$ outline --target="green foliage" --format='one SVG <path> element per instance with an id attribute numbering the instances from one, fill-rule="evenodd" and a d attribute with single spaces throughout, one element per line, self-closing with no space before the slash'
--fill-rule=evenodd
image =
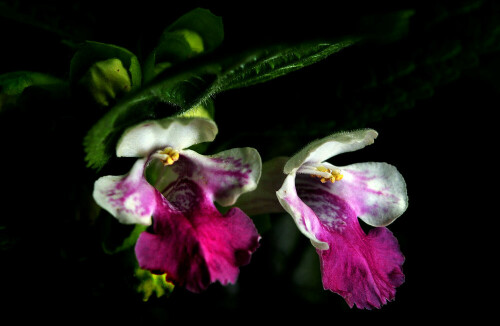
<path id="1" fill-rule="evenodd" d="M 0 75 L 0 93 L 8 95 L 17 95 L 21 94 L 24 89 L 31 86 L 48 86 L 62 83 L 63 81 L 55 77 L 50 75 L 37 72 L 23 71 L 17 71 Z"/>
<path id="2" fill-rule="evenodd" d="M 248 57 L 245 61 L 241 63 L 235 68 L 227 71 L 221 75 L 211 88 L 214 92 L 218 92 L 238 88 L 245 87 L 264 82 L 289 73 L 315 63 L 344 48 L 353 44 L 357 40 L 353 39 L 348 39 L 334 42 L 320 41 L 313 41 L 292 45 L 277 46 L 273 49 L 266 49 Z"/>
<path id="3" fill-rule="evenodd" d="M 35 86 L 47 89 L 61 87 L 65 85 L 64 81 L 60 79 L 50 75 L 37 72 L 25 71 L 17 71 L 0 75 L 0 113 L 8 106 L 15 103 L 17 98 L 21 95 L 26 88 Z"/>

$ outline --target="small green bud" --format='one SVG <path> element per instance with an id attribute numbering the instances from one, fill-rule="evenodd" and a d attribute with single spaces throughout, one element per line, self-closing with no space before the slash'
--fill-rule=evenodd
<path id="1" fill-rule="evenodd" d="M 196 55 L 204 51 L 204 47 L 203 40 L 198 33 L 192 31 L 190 30 L 185 29 L 181 30 L 177 30 L 171 33 L 174 34 L 181 35 L 185 40 L 189 47 L 191 51 L 191 56 Z M 172 66 L 172 62 L 159 62 L 154 65 L 154 76 L 156 76 L 162 72 L 166 69 Z"/>
<path id="2" fill-rule="evenodd" d="M 183 35 L 186 41 L 189 45 L 191 49 L 194 53 L 198 54 L 204 51 L 204 47 L 203 40 L 198 33 L 195 32 L 190 30 L 185 29 L 183 30 L 178 30 L 174 32 Z"/>
<path id="3" fill-rule="evenodd" d="M 112 58 L 94 63 L 80 80 L 80 84 L 87 88 L 94 100 L 99 104 L 103 106 L 109 106 L 110 102 L 122 94 L 130 91 L 131 87 L 131 80 L 127 71 L 120 60 L 116 58 Z"/>

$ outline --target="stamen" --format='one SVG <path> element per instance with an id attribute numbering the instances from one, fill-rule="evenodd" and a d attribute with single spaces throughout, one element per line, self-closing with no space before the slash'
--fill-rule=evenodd
<path id="1" fill-rule="evenodd" d="M 323 166 L 316 167 L 316 169 L 320 172 L 326 173 L 330 175 L 330 176 L 319 175 L 311 174 L 312 177 L 318 177 L 322 183 L 327 183 L 325 182 L 329 181 L 333 183 L 342 179 L 343 179 L 343 175 L 342 175 L 340 170 L 336 169 L 329 169 Z"/>
<path id="2" fill-rule="evenodd" d="M 179 152 L 176 150 L 170 147 L 166 147 L 166 148 L 162 150 L 155 153 L 155 157 L 159 158 L 163 163 L 164 166 L 172 165 L 176 161 L 179 159 Z"/>

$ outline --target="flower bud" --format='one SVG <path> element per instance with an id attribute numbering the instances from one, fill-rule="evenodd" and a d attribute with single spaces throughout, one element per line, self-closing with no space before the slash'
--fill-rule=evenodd
<path id="1" fill-rule="evenodd" d="M 174 40 L 180 36 L 183 38 L 189 47 L 189 53 L 188 58 L 199 54 L 204 51 L 204 45 L 203 40 L 199 34 L 193 31 L 187 29 L 175 30 L 177 31 L 170 32 L 171 38 L 172 36 Z M 162 61 L 154 64 L 154 76 L 156 76 L 162 72 L 166 69 L 172 66 L 172 63 L 168 61 Z M 168 42 L 162 45 L 168 48 Z M 167 51 L 171 51 L 170 49 Z"/>
<path id="2" fill-rule="evenodd" d="M 80 80 L 80 84 L 86 88 L 97 103 L 103 106 L 107 106 L 119 96 L 131 90 L 131 80 L 127 71 L 120 60 L 115 58 L 105 60 L 96 62 L 90 66 L 88 70 Z"/>
<path id="3" fill-rule="evenodd" d="M 178 30 L 174 32 L 183 35 L 186 41 L 189 45 L 192 51 L 196 54 L 198 54 L 204 51 L 204 47 L 203 40 L 198 33 L 195 32 L 190 30 L 184 29 L 182 30 Z"/>

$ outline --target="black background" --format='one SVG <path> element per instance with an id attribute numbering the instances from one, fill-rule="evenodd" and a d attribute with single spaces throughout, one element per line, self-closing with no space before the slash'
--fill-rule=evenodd
<path id="1" fill-rule="evenodd" d="M 340 318 L 377 318 L 381 315 L 409 319 L 468 315 L 487 316 L 495 299 L 487 297 L 496 285 L 495 221 L 496 141 L 494 112 L 498 109 L 499 94 L 500 6 L 493 1 L 376 2 L 279 4 L 248 2 L 226 4 L 200 1 L 176 2 L 58 2 L 1 1 L 0 26 L 2 30 L 0 73 L 21 70 L 39 71 L 66 78 L 73 49 L 61 40 L 83 41 L 87 39 L 120 45 L 143 57 L 152 48 L 163 28 L 187 11 L 201 6 L 224 18 L 225 40 L 221 51 L 274 42 L 299 40 L 314 35 L 344 35 L 362 32 L 374 36 L 370 42 L 341 51 L 323 61 L 269 82 L 220 94 L 215 97 L 216 117 L 220 132 L 215 146 L 255 146 L 266 160 L 276 154 L 287 155 L 313 139 L 341 129 L 369 127 L 380 132 L 375 144 L 360 151 L 335 158 L 337 165 L 367 161 L 384 161 L 396 166 L 408 182 L 409 209 L 389 227 L 399 241 L 406 260 L 403 266 L 407 281 L 397 290 L 396 299 L 377 311 L 350 309 L 339 295 L 322 290 L 317 256 L 307 240 L 297 233 L 288 215 L 271 215 L 273 228 L 262 234 L 261 245 L 249 265 L 242 268 L 237 285 L 225 288 L 215 283 L 204 293 L 194 295 L 178 287 L 169 298 L 151 299 L 146 304 L 129 288 L 134 279 L 122 262 L 125 258 L 99 254 L 99 223 L 87 221 L 88 197 L 97 174 L 83 166 L 81 139 L 90 121 L 76 119 L 71 110 L 82 109 L 79 104 L 51 114 L 51 107 L 41 102 L 29 116 L 2 118 L 2 173 L 7 196 L 3 195 L 1 216 L 7 245 L 2 250 L 2 296 L 11 303 L 0 308 L 5 314 L 19 307 L 21 319 L 76 321 L 80 319 L 138 322 L 188 321 L 200 318 L 230 322 L 245 320 L 292 320 L 302 317 L 334 323 Z M 414 10 L 409 26 L 390 26 L 388 14 L 407 9 Z M 389 79 L 411 62 L 415 68 L 404 77 Z M 249 137 L 231 138 L 241 130 L 254 131 Z M 292 251 L 283 250 L 291 240 L 295 245 Z M 320 128 L 331 124 L 330 132 Z M 75 209 L 82 215 L 74 219 Z"/>

